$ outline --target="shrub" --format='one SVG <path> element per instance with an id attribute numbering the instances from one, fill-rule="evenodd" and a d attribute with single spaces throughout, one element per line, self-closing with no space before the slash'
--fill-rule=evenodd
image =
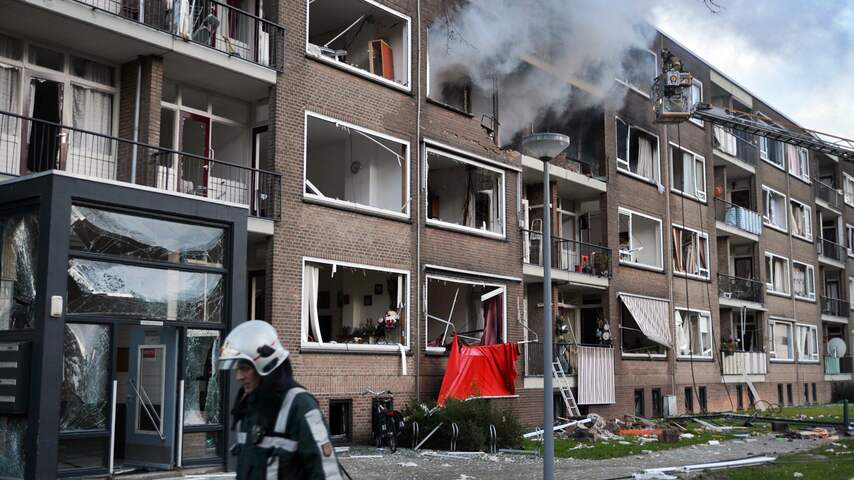
<path id="1" fill-rule="evenodd" d="M 832 384 L 832 402 L 836 403 L 846 399 L 851 403 L 854 404 L 854 385 L 850 382 L 840 382 Z"/>
<path id="2" fill-rule="evenodd" d="M 402 440 L 403 445 L 412 446 L 411 429 L 410 425 L 414 421 L 418 422 L 421 441 L 438 425 L 442 424 L 438 431 L 421 447 L 442 450 L 449 450 L 452 436 L 451 424 L 456 423 L 460 429 L 456 447 L 458 451 L 486 451 L 489 447 L 489 424 L 496 427 L 498 448 L 518 448 L 521 444 L 522 428 L 511 411 L 495 408 L 489 400 L 473 400 L 466 402 L 449 399 L 444 408 L 436 409 L 432 415 L 428 415 L 426 410 L 436 407 L 435 402 L 418 405 L 409 405 L 403 412 L 408 421 Z"/>

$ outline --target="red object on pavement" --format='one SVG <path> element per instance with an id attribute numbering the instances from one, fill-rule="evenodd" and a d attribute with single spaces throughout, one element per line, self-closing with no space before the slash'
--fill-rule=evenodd
<path id="1" fill-rule="evenodd" d="M 438 399 L 438 404 L 443 406 L 448 398 L 463 400 L 474 397 L 494 397 L 511 396 L 515 394 L 516 364 L 519 353 L 517 344 L 509 343 L 479 346 L 460 346 L 456 335 L 452 342 L 450 355 Z"/>

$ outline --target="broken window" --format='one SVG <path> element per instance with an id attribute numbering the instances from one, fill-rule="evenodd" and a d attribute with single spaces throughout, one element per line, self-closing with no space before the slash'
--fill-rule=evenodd
<path id="1" fill-rule="evenodd" d="M 798 361 L 818 362 L 819 358 L 817 338 L 817 327 L 814 325 L 807 325 L 799 324 L 797 326 L 798 338 Z"/>
<path id="2" fill-rule="evenodd" d="M 671 144 L 672 179 L 671 190 L 687 195 L 701 201 L 705 202 L 706 198 L 706 183 L 705 158 Z"/>
<path id="3" fill-rule="evenodd" d="M 637 127 L 631 126 L 617 117 L 616 122 L 617 156 L 617 165 L 619 170 L 653 183 L 659 183 L 659 168 L 658 137 Z"/>
<path id="4" fill-rule="evenodd" d="M 638 265 L 661 269 L 663 265 L 663 261 L 661 220 L 624 209 L 619 209 L 619 237 L 620 259 L 621 263 Z"/>
<path id="5" fill-rule="evenodd" d="M 769 354 L 771 359 L 786 360 L 790 361 L 794 359 L 793 323 L 770 320 L 769 323 L 770 327 L 771 345 Z"/>
<path id="6" fill-rule="evenodd" d="M 690 97 L 689 103 L 692 108 L 703 102 L 703 84 L 698 78 L 692 78 L 692 85 L 689 91 Z M 690 121 L 702 127 L 704 126 L 704 121 L 696 118 L 691 117 Z"/>
<path id="7" fill-rule="evenodd" d="M 106 430 L 109 400 L 108 386 L 110 369 L 111 345 L 110 327 L 106 325 L 66 323 L 65 328 L 63 355 L 63 370 L 60 409 L 60 431 L 91 430 Z"/>
<path id="8" fill-rule="evenodd" d="M 410 18 L 391 9 L 369 0 L 312 0 L 308 3 L 308 20 L 306 53 L 310 56 L 357 73 L 364 74 L 390 84 L 410 88 Z"/>
<path id="9" fill-rule="evenodd" d="M 809 154 L 807 149 L 787 144 L 785 147 L 785 153 L 789 167 L 789 173 L 797 177 L 806 182 L 810 182 L 809 165 Z"/>
<path id="10" fill-rule="evenodd" d="M 188 329 L 184 354 L 184 422 L 184 426 L 216 425 L 221 423 L 221 413 L 220 380 L 219 371 L 216 367 L 216 358 L 219 352 L 220 340 L 220 332 L 215 330 L 200 330 Z"/>
<path id="11" fill-rule="evenodd" d="M 764 214 L 764 224 L 785 231 L 787 230 L 787 214 L 786 196 L 768 187 L 763 186 Z"/>
<path id="12" fill-rule="evenodd" d="M 14 479 L 24 479 L 25 461 L 24 444 L 27 432 L 27 427 L 28 421 L 27 417 L 14 417 L 0 416 L 0 477 Z"/>
<path id="13" fill-rule="evenodd" d="M 369 133 L 354 126 L 312 114 L 306 114 L 305 196 L 316 200 L 378 210 L 400 216 L 409 216 L 408 142 L 377 133 Z"/>
<path id="14" fill-rule="evenodd" d="M 650 50 L 641 48 L 631 48 L 625 54 L 622 61 L 622 70 L 619 81 L 636 90 L 648 96 L 650 93 L 653 82 L 658 73 L 656 54 Z"/>
<path id="15" fill-rule="evenodd" d="M 0 217 L 0 279 L 0 330 L 16 330 L 33 328 L 35 316 L 34 306 L 37 294 L 36 285 L 36 271 L 38 259 L 39 225 L 35 211 Z"/>
<path id="16" fill-rule="evenodd" d="M 495 85 L 495 80 L 491 75 L 485 76 L 479 75 L 474 79 L 470 73 L 470 65 L 461 63 L 459 60 L 463 51 L 470 52 L 471 56 L 476 53 L 467 45 L 460 42 L 454 42 L 446 35 L 430 35 L 428 30 L 428 72 L 427 95 L 430 99 L 463 112 L 481 117 L 485 115 L 489 117 L 493 117 L 493 97 Z"/>
<path id="17" fill-rule="evenodd" d="M 709 265 L 709 258 L 708 235 L 694 230 L 673 225 L 672 230 L 673 239 L 672 260 L 674 273 L 698 277 L 708 279 L 710 274 Z"/>
<path id="18" fill-rule="evenodd" d="M 170 270 L 79 259 L 70 259 L 68 271 L 68 314 L 93 314 L 161 320 L 171 320 L 197 322 L 222 322 L 225 286 L 223 274 Z"/>
<path id="19" fill-rule="evenodd" d="M 769 293 L 775 293 L 783 295 L 788 295 L 790 286 L 789 281 L 789 259 L 779 256 L 766 251 L 765 257 L 766 279 L 766 287 Z"/>
<path id="20" fill-rule="evenodd" d="M 455 155 L 428 148 L 427 152 L 428 174 L 427 186 L 428 190 L 428 222 L 430 223 L 485 232 L 504 237 L 504 171 Z"/>
<path id="21" fill-rule="evenodd" d="M 680 356 L 691 356 L 696 357 L 711 358 L 713 352 L 711 319 L 708 312 L 690 311 L 678 308 L 675 312 L 678 351 Z"/>
<path id="22" fill-rule="evenodd" d="M 361 344 L 371 345 L 408 346 L 408 307 L 409 276 L 407 272 L 312 260 L 305 262 L 303 274 L 302 343 L 320 344 L 331 347 Z"/>
<path id="23" fill-rule="evenodd" d="M 654 340 L 646 334 L 651 334 L 657 329 L 666 328 L 666 324 L 662 327 L 660 318 L 645 317 L 647 309 L 635 308 L 635 312 L 642 316 L 640 320 L 644 324 L 643 329 L 624 300 L 620 302 L 621 314 L 621 343 L 623 356 L 666 356 L 666 348 L 664 344 L 665 338 L 658 338 Z"/>
<path id="24" fill-rule="evenodd" d="M 794 295 L 799 298 L 810 300 L 815 300 L 816 293 L 814 275 L 814 266 L 795 261 L 792 261 L 792 286 Z"/>
<path id="25" fill-rule="evenodd" d="M 75 205 L 71 209 L 71 230 L 70 249 L 91 253 L 129 257 L 137 259 L 175 263 L 221 267 L 223 263 L 225 231 L 221 228 L 193 225 L 132 215 Z"/>
<path id="26" fill-rule="evenodd" d="M 461 341 L 469 345 L 474 344 L 488 345 L 503 342 L 505 338 L 506 318 L 506 287 L 502 285 L 470 282 L 462 280 L 441 277 L 427 276 L 427 351 L 444 351 L 447 346 L 451 344 L 453 336 L 457 335 Z"/>

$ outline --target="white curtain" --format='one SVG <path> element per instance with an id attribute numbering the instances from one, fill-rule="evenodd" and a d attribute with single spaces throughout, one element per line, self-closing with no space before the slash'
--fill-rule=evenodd
<path id="1" fill-rule="evenodd" d="M 323 343 L 319 323 L 318 307 L 317 306 L 319 282 L 320 269 L 316 266 L 306 264 L 304 270 L 303 301 L 302 324 L 302 336 L 303 340 L 309 340 L 309 331 L 316 342 Z"/>
<path id="2" fill-rule="evenodd" d="M 642 136 L 638 136 L 638 169 L 637 174 L 647 179 L 654 180 L 653 149 L 652 144 L 649 139 Z"/>
<path id="3" fill-rule="evenodd" d="M 690 354 L 690 332 L 689 334 L 690 324 L 687 320 L 683 318 L 682 312 L 677 310 L 675 313 L 675 321 L 677 340 L 677 347 L 680 355 L 686 355 Z"/>
<path id="4" fill-rule="evenodd" d="M 800 176 L 800 160 L 797 149 L 794 145 L 785 144 L 785 155 L 787 162 L 788 166 L 790 172 L 799 176 Z"/>
<path id="5" fill-rule="evenodd" d="M 404 307 L 404 275 L 397 275 L 397 297 L 396 301 L 397 309 L 400 310 Z M 402 319 L 402 313 L 401 316 Z"/>
<path id="6" fill-rule="evenodd" d="M 113 151 L 113 143 L 111 139 L 90 134 L 74 131 L 71 136 L 71 159 L 68 166 L 69 171 L 76 173 L 110 179 L 115 178 L 115 161 L 112 157 Z M 106 135 L 112 135 L 113 111 L 113 95 L 73 84 L 72 127 Z"/>
<path id="7" fill-rule="evenodd" d="M 682 160 L 683 166 L 683 184 L 681 188 L 684 193 L 692 195 L 696 195 L 696 189 L 694 183 L 694 179 L 695 175 L 694 170 L 694 158 L 692 154 L 686 153 L 683 152 L 683 156 Z"/>
<path id="8" fill-rule="evenodd" d="M 794 268 L 793 273 L 793 289 L 796 294 L 802 295 L 806 295 L 806 276 L 805 271 L 798 268 Z"/>
<path id="9" fill-rule="evenodd" d="M 19 174 L 20 152 L 20 118 L 3 115 L 0 119 L 0 173 Z M 18 113 L 19 70 L 6 66 L 0 63 L 0 111 L 5 112 Z"/>
<path id="10" fill-rule="evenodd" d="M 790 217 L 792 225 L 792 234 L 797 235 L 803 236 L 804 232 L 801 223 L 802 216 L 796 213 L 796 209 L 793 205 L 790 210 L 791 212 Z"/>
<path id="11" fill-rule="evenodd" d="M 614 348 L 578 346 L 578 405 L 616 404 L 615 393 L 614 366 Z"/>

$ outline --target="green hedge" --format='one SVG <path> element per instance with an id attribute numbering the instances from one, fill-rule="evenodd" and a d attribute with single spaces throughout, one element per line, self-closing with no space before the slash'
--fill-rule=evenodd
<path id="1" fill-rule="evenodd" d="M 423 440 L 438 424 L 443 423 L 439 430 L 421 447 L 439 450 L 449 450 L 452 433 L 451 423 L 456 423 L 459 428 L 456 451 L 489 451 L 489 424 L 496 427 L 499 448 L 520 448 L 521 442 L 522 428 L 510 410 L 500 410 L 494 407 L 489 400 L 473 400 L 465 402 L 448 399 L 444 408 L 436 409 L 429 417 L 425 409 L 432 409 L 436 406 L 435 402 L 423 405 L 407 406 L 403 413 L 408 419 L 407 429 L 402 438 L 402 446 L 413 447 L 411 435 L 411 422 L 417 421 L 420 429 L 420 439 Z"/>

